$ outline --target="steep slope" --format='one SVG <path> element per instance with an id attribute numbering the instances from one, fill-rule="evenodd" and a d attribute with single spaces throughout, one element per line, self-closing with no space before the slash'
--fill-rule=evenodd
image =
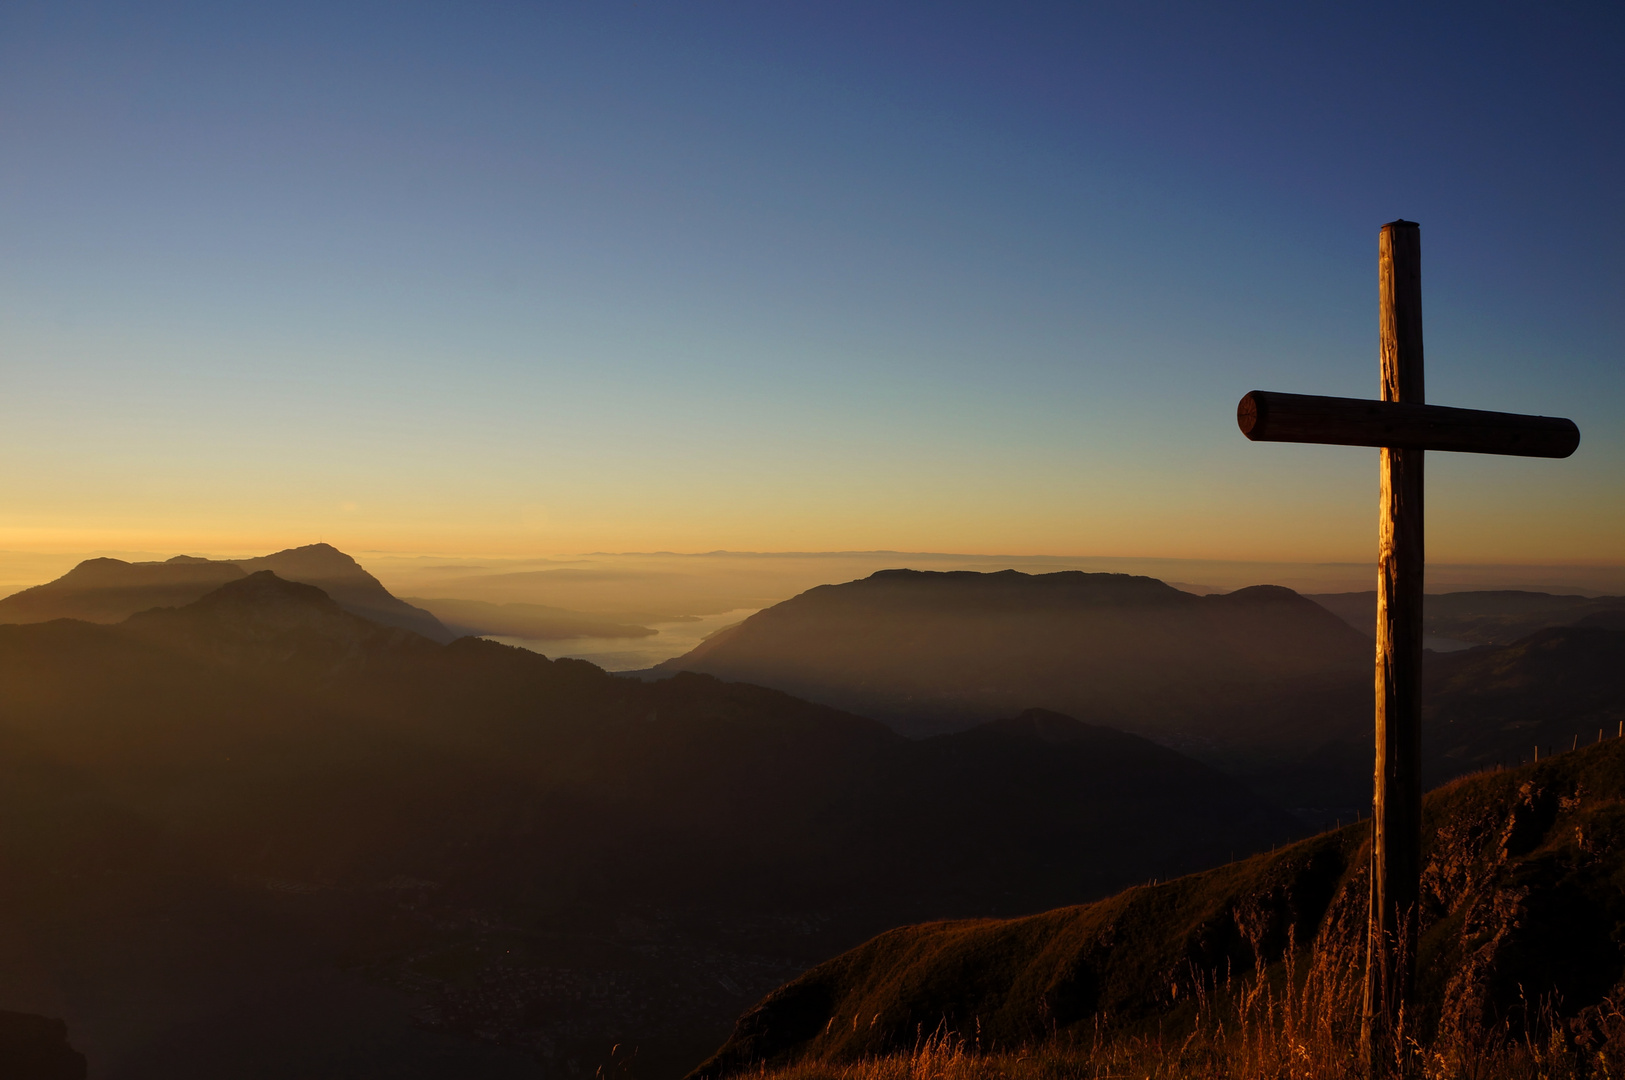
<path id="1" fill-rule="evenodd" d="M 884 720 L 902 731 L 919 734 L 1040 707 L 1155 736 L 1172 744 L 1277 742 L 1277 738 L 1253 739 L 1249 729 L 1273 721 L 1256 707 L 1265 700 L 1304 689 L 1369 682 L 1370 644 L 1341 620 L 1287 589 L 1260 586 L 1225 595 L 1196 597 L 1149 578 L 1109 574 L 938 573 L 896 570 L 845 584 L 819 587 L 759 613 L 655 671 L 687 670 L 758 683 Z"/>
<path id="2" fill-rule="evenodd" d="M 229 561 L 177 556 L 164 562 L 131 563 L 109 558 L 87 559 L 61 578 L 0 599 L 0 623 L 33 623 L 68 617 L 96 623 L 117 623 L 138 612 L 161 607 L 175 607 L 191 603 L 225 583 L 264 570 L 274 571 L 280 578 L 319 587 L 347 611 L 380 624 L 407 629 L 435 641 L 448 642 L 456 636 L 432 615 L 393 596 L 352 558 L 327 544 L 314 544 L 257 558 Z"/>
<path id="3" fill-rule="evenodd" d="M 286 580 L 312 585 L 322 590 L 347 611 L 380 624 L 410 630 L 432 640 L 446 642 L 455 636 L 434 616 L 391 595 L 379 581 L 350 556 L 325 543 L 316 543 L 255 558 L 235 560 L 236 565 L 250 573 L 268 569 Z"/>
<path id="4" fill-rule="evenodd" d="M 930 917 L 1021 913 L 1202 866 L 1281 840 L 1293 823 L 1221 775 L 1142 739 L 1039 713 L 938 740 L 908 741 L 880 724 L 768 690 L 691 675 L 645 684 L 473 638 L 442 645 L 350 615 L 317 589 L 259 571 L 182 608 L 144 612 L 115 627 L 66 620 L 0 627 L 0 901 L 0 956 L 13 934 L 35 960 L 0 967 L 0 995 L 23 1004 L 49 992 L 98 1069 L 140 1052 L 149 1073 L 173 1076 L 201 1026 L 219 1069 L 276 1027 L 281 1051 L 317 1063 L 339 1021 L 379 1032 L 381 1060 L 405 1063 L 428 1051 L 417 1040 L 479 1033 L 547 1061 L 559 1076 L 632 1038 L 649 1067 L 685 1068 L 719 1040 L 741 1007 L 810 962 L 896 923 Z M 120 1004 L 136 996 L 145 1003 L 137 1021 Z M 452 1074 L 483 1075 L 463 1058 Z"/>
<path id="5" fill-rule="evenodd" d="M 1315 970 L 1353 985 L 1361 969 L 1369 850 L 1365 823 L 1208 872 L 1127 892 L 1097 903 L 1019 919 L 946 922 L 896 929 L 813 969 L 772 994 L 740 1019 L 733 1035 L 693 1076 L 722 1077 L 804 1060 L 847 1062 L 909 1048 L 939 1025 L 976 1036 L 983 1050 L 1016 1048 L 1051 1038 L 1088 1040 L 1098 1017 L 1176 1034 L 1190 1018 L 1197 985 L 1281 964 L 1290 942 L 1301 948 L 1292 969 L 1303 978 L 1305 953 L 1316 957 Z M 1420 1035 L 1444 1024 L 1458 1029 L 1523 1019 L 1529 1003 L 1549 1002 L 1574 1017 L 1621 987 L 1625 958 L 1617 929 L 1625 920 L 1625 740 L 1618 739 L 1533 766 L 1477 776 L 1429 794 L 1425 811 L 1424 905 L 1415 1016 Z"/>

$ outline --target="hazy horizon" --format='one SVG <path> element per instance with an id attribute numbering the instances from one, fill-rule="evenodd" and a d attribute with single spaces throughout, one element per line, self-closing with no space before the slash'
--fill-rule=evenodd
<path id="1" fill-rule="evenodd" d="M 1189 592 L 1226 592 L 1253 585 L 1280 585 L 1308 594 L 1363 591 L 1374 588 L 1375 563 L 1328 563 L 923 552 L 726 552 L 560 553 L 524 558 L 347 550 L 396 596 L 547 605 L 586 613 L 630 617 L 646 623 L 693 616 L 707 618 L 726 612 L 759 610 L 818 585 L 854 580 L 884 569 L 1052 572 L 1064 569 L 1152 576 Z M 1454 564 L 1438 561 L 1428 564 L 1429 592 L 1506 589 L 1591 595 L 1625 595 L 1625 564 Z M 0 550 L 0 596 L 55 579 L 86 558 L 109 557 L 132 561 L 161 561 L 179 554 L 220 559 L 250 558 L 278 549 L 24 553 Z M 664 652 L 666 643 L 593 642 L 561 650 L 554 644 L 535 646 L 548 655 L 599 655 Z"/>

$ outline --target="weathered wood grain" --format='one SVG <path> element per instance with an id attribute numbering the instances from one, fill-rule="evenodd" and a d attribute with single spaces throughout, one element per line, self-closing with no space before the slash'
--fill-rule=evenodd
<path id="1" fill-rule="evenodd" d="M 1424 558 L 1423 448 L 1384 446 L 1381 452 L 1375 683 L 1375 742 L 1371 897 L 1363 1029 L 1369 1054 L 1376 1055 L 1378 1044 L 1385 1044 L 1414 985 L 1421 844 L 1421 703 Z M 1419 228 L 1401 220 L 1382 227 L 1379 243 L 1379 316 L 1383 401 L 1416 407 L 1424 404 Z"/>
<path id="2" fill-rule="evenodd" d="M 1237 410 L 1238 427 L 1252 441 L 1293 442 L 1451 451 L 1552 458 L 1568 457 L 1577 449 L 1581 435 L 1573 421 L 1563 418 L 1454 408 L 1399 400 L 1376 400 L 1282 393 L 1255 390 L 1242 397 Z"/>

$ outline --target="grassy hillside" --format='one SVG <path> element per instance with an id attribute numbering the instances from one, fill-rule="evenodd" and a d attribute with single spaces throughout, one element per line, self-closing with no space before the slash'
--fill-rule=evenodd
<path id="1" fill-rule="evenodd" d="M 1044 1044 L 1086 1076 L 1102 1062 L 1182 1075 L 1333 1075 L 1355 1069 L 1352 1050 L 1368 881 L 1367 828 L 1362 822 L 1201 874 L 1131 889 L 1107 900 L 1018 919 L 943 922 L 896 929 L 819 966 L 774 993 L 740 1019 L 733 1036 L 694 1076 L 723 1078 L 763 1067 L 809 1077 L 844 1063 L 883 1059 L 909 1069 L 924 1036 L 954 1034 L 984 1054 L 1016 1055 Z M 1613 1002 L 1625 1001 L 1625 740 L 1616 739 L 1534 765 L 1472 776 L 1428 795 L 1418 993 L 1407 1031 L 1418 1047 L 1490 1059 L 1536 1026 L 1540 1038 L 1603 1044 L 1620 1022 Z M 1317 1061 L 1281 1072 L 1176 1067 L 1181 1045 L 1235 1062 L 1232 1041 L 1249 1022 L 1257 1045 L 1314 1044 Z"/>

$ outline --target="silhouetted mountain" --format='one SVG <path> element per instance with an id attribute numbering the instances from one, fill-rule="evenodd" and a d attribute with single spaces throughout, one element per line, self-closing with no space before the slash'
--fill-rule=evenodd
<path id="1" fill-rule="evenodd" d="M 1619 735 L 1625 707 L 1625 626 L 1587 625 L 1544 629 L 1508 646 L 1484 646 L 1469 651 L 1424 655 L 1423 760 L 1425 781 L 1433 785 L 1484 768 L 1515 765 L 1533 758 L 1538 745 L 1542 756 Z M 1325 729 L 1326 741 L 1305 757 L 1247 775 L 1253 787 L 1290 806 L 1329 808 L 1321 817 L 1328 825 L 1336 815 L 1345 819 L 1369 805 L 1372 764 L 1371 691 L 1354 697 L 1323 699 L 1318 715 L 1342 719 L 1339 725 Z"/>
<path id="2" fill-rule="evenodd" d="M 1507 645 L 1540 629 L 1577 624 L 1594 615 L 1606 618 L 1625 618 L 1625 597 L 1590 597 L 1522 591 L 1503 590 L 1497 591 L 1467 591 L 1426 595 L 1424 603 L 1424 630 L 1429 636 L 1476 644 Z M 1326 607 L 1368 637 L 1375 636 L 1376 591 L 1313 595 L 1307 597 Z"/>
<path id="3" fill-rule="evenodd" d="M 346 610 L 380 624 L 407 629 L 436 641 L 447 642 L 455 636 L 430 613 L 406 603 L 391 594 L 350 556 L 324 543 L 316 543 L 252 559 L 236 560 L 236 564 L 249 573 L 268 569 L 284 579 L 315 586 L 321 589 Z"/>
<path id="4" fill-rule="evenodd" d="M 637 1041 L 644 1066 L 680 1072 L 714 1046 L 739 1008 L 810 963 L 897 922 L 944 916 L 1015 914 L 1212 864 L 1283 839 L 1295 823 L 1219 773 L 1143 739 L 1039 712 L 938 739 L 906 740 L 879 723 L 759 688 L 691 674 L 646 684 L 474 638 L 443 645 L 353 616 L 317 589 L 258 571 L 183 607 L 143 612 L 115 627 L 68 620 L 0 627 L 0 882 L 0 925 L 29 943 L 34 966 L 0 966 L 0 994 L 15 1002 L 51 992 L 95 1066 L 111 1075 L 230 1075 L 230 1063 L 273 1052 L 284 1075 L 309 1075 L 365 1043 L 367 1066 L 380 1076 L 515 1075 L 532 1059 L 559 1076 L 596 1065 L 614 1042 Z"/>
<path id="5" fill-rule="evenodd" d="M 313 544 L 257 558 L 230 561 L 178 556 L 165 562 L 133 563 L 107 558 L 86 560 L 62 577 L 0 600 L 0 623 L 35 623 L 65 617 L 100 623 L 116 623 L 142 610 L 188 604 L 227 582 L 267 569 L 284 579 L 316 586 L 333 598 L 344 609 L 377 623 L 408 629 L 436 641 L 447 642 L 456 637 L 430 613 L 399 600 L 349 556 L 326 544 Z"/>
<path id="6" fill-rule="evenodd" d="M 261 570 L 229 583 L 182 608 L 157 608 L 134 614 L 122 624 L 133 633 L 189 654 L 237 666 L 249 665 L 306 675 L 367 663 L 381 650 L 424 652 L 430 643 L 420 635 L 352 614 L 317 586 L 284 580 L 271 570 Z"/>
<path id="7" fill-rule="evenodd" d="M 0 1076 L 10 1080 L 85 1080 L 87 1069 L 85 1057 L 69 1044 L 64 1021 L 25 1013 L 0 1011 Z"/>
<path id="8" fill-rule="evenodd" d="M 961 724 L 1037 705 L 1141 733 L 1227 771 L 1313 824 L 1330 825 L 1369 806 L 1372 765 L 1372 643 L 1322 607 L 1287 590 L 1265 586 L 1205 597 L 1184 594 L 1150 578 L 1072 573 L 1041 575 L 889 571 L 858 582 L 815 589 L 760 613 L 654 671 L 695 670 L 758 683 L 885 720 L 900 731 L 928 731 L 944 717 Z M 1532 754 L 1534 744 L 1565 747 L 1616 727 L 1625 704 L 1624 668 L 1608 639 L 1563 631 L 1506 646 L 1427 656 L 1426 772 L 1433 783 L 1497 762 L 1513 763 Z M 1509 594 L 1449 594 L 1468 598 L 1446 612 L 1480 614 Z M 1614 613 L 1586 607 L 1587 629 L 1602 634 Z"/>
<path id="9" fill-rule="evenodd" d="M 1319 606 L 1282 587 L 1259 586 L 1224 595 L 1195 596 L 1142 576 L 1064 572 L 1042 575 L 894 570 L 849 583 L 818 587 L 755 615 L 654 672 L 686 670 L 772 686 L 802 697 L 876 717 L 909 734 L 962 726 L 1038 706 L 1144 734 L 1199 752 L 1216 744 L 1274 754 L 1299 749 L 1300 737 L 1280 746 L 1268 702 L 1282 696 L 1370 678 L 1371 646 L 1346 624 Z M 1268 740 L 1254 737 L 1259 724 L 1270 730 Z"/>
<path id="10" fill-rule="evenodd" d="M 1533 758 L 1538 744 L 1542 756 L 1618 736 L 1625 718 L 1625 627 L 1615 630 L 1597 624 L 1543 629 L 1507 647 L 1431 657 L 1427 666 L 1424 712 L 1424 746 L 1430 774 L 1438 778 L 1498 765 L 1514 765 Z"/>
<path id="11" fill-rule="evenodd" d="M 942 922 L 896 929 L 814 968 L 768 996 L 739 1020 L 733 1035 L 693 1078 L 717 1078 L 800 1062 L 844 1063 L 913 1048 L 924 1032 L 959 1031 L 983 1051 L 1014 1050 L 1052 1038 L 1089 1044 L 1100 1022 L 1178 1039 L 1204 990 L 1209 1000 L 1228 975 L 1248 976 L 1262 966 L 1271 979 L 1315 977 L 1353 985 L 1363 968 L 1369 863 L 1368 825 L 1361 823 L 1202 874 L 1124 892 L 1107 900 L 1018 919 Z M 1625 741 L 1618 739 L 1532 767 L 1471 777 L 1427 796 L 1418 984 L 1406 1028 L 1425 1041 L 1436 1026 L 1472 1030 L 1522 1024 L 1543 1001 L 1572 1018 L 1625 991 L 1625 960 L 1617 928 L 1625 923 L 1625 895 L 1616 884 L 1625 870 L 1625 845 L 1617 844 L 1625 789 Z M 1289 942 L 1303 950 L 1286 964 Z"/>
<path id="12" fill-rule="evenodd" d="M 58 579 L 0 599 L 0 623 L 31 623 L 66 617 L 101 623 L 119 622 L 140 609 L 189 603 L 224 583 L 244 576 L 244 571 L 234 564 L 179 556 L 166 562 L 132 563 L 110 558 L 87 559 Z"/>

